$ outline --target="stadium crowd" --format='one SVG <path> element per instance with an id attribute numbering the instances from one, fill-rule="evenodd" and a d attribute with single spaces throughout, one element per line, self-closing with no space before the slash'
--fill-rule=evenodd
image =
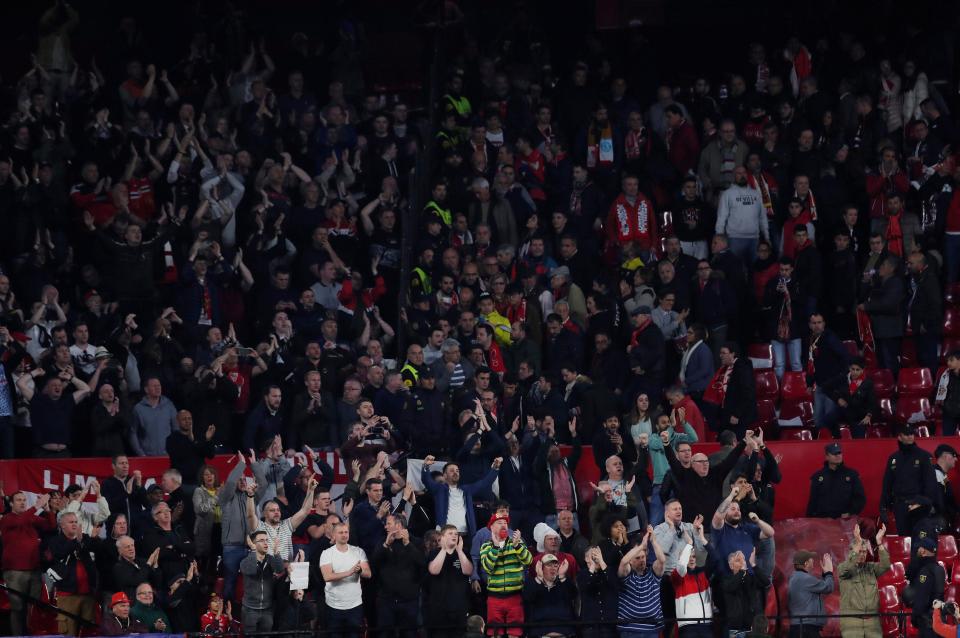
<path id="1" fill-rule="evenodd" d="M 31 634 L 28 611 L 44 587 L 60 610 L 59 631 L 74 635 L 93 620 L 103 635 L 316 629 L 356 637 L 364 626 L 384 635 L 480 636 L 490 622 L 514 636 L 655 636 L 678 625 L 680 636 L 766 635 L 765 605 L 775 566 L 774 500 L 781 472 L 764 439 L 826 431 L 825 467 L 811 478 L 810 517 L 857 519 L 866 503 L 858 472 L 844 465 L 841 439 L 896 435 L 899 448 L 886 463 L 881 517 L 912 543 L 901 594 L 920 635 L 952 635 L 937 538 L 953 528 L 956 507 L 947 477 L 958 455 L 949 444 L 927 454 L 915 440 L 934 429 L 951 436 L 960 417 L 960 287 L 960 194 L 951 61 L 914 26 L 901 42 L 881 47 L 844 33 L 814 42 L 732 40 L 743 60 L 719 79 L 690 74 L 647 91 L 633 67 L 643 48 L 619 52 L 590 35 L 570 68 L 553 68 L 547 39 L 529 20 L 513 22 L 494 38 L 474 32 L 456 3 L 447 3 L 447 66 L 435 122 L 424 122 L 415 104 L 364 85 L 361 56 L 380 54 L 359 21 L 343 19 L 324 43 L 292 31 L 278 47 L 241 29 L 195 30 L 176 60 L 151 55 L 148 26 L 119 17 L 109 59 L 75 57 L 70 36 L 91 16 L 60 0 L 41 15 L 37 50 L 23 76 L 3 85 L 4 135 L 0 145 L 0 458 L 111 457 L 112 476 L 38 496 L 9 493 L 0 520 L 3 577 L 10 593 L 10 632 Z M 840 561 L 798 550 L 788 588 L 791 636 L 817 636 L 825 624 L 823 598 L 838 587 L 846 636 L 880 636 L 881 576 L 891 567 L 884 524 L 862 519 Z M 437 158 L 426 203 L 411 212 L 411 172 L 424 153 Z M 892 402 L 876 372 L 920 381 L 921 393 Z M 171 468 L 149 486 L 129 458 L 168 455 Z M 574 475 L 579 464 L 597 464 L 601 477 L 586 500 Z M 341 497 L 332 498 L 331 450 L 346 464 L 349 480 Z M 234 455 L 228 476 L 208 463 L 217 453 Z M 719 453 L 693 453 L 693 443 L 717 440 Z M 402 270 L 404 249 L 413 255 L 409 277 Z"/>

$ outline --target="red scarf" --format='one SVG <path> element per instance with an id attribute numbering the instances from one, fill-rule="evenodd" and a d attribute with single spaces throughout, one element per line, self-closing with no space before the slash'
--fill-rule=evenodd
<path id="1" fill-rule="evenodd" d="M 875 348 L 875 342 L 869 317 L 864 310 L 857 308 L 856 313 L 857 322 L 860 339 L 864 347 L 864 358 L 867 359 L 869 367 L 871 360 L 876 361 Z"/>
<path id="2" fill-rule="evenodd" d="M 645 128 L 642 128 L 638 131 L 629 131 L 625 137 L 625 155 L 628 160 L 636 159 L 641 156 L 641 151 L 649 151 L 650 140 L 647 137 Z M 668 132 L 667 143 L 669 147 L 670 132 Z"/>
<path id="3" fill-rule="evenodd" d="M 508 307 L 505 314 L 511 325 L 515 322 L 525 322 L 526 318 L 526 307 L 527 301 L 525 297 L 522 297 L 520 304 L 516 307 Z"/>
<path id="4" fill-rule="evenodd" d="M 812 189 L 811 191 L 808 191 L 807 197 L 801 198 L 794 190 L 794 197 L 803 201 L 805 211 L 809 211 L 810 219 L 813 221 L 817 221 L 817 208 Z"/>
<path id="5" fill-rule="evenodd" d="M 815 360 L 817 353 L 819 341 L 822 335 L 821 335 L 811 338 L 808 349 L 807 374 L 811 376 L 815 375 Z"/>
<path id="6" fill-rule="evenodd" d="M 721 366 L 716 372 L 703 396 L 703 400 L 719 406 L 723 406 L 729 382 L 734 366 Z"/>
<path id="7" fill-rule="evenodd" d="M 849 374 L 848 375 L 848 391 L 851 396 L 855 393 L 862 383 L 863 381 L 863 376 L 856 380 L 850 379 Z"/>
<path id="8" fill-rule="evenodd" d="M 762 203 L 769 219 L 774 217 L 774 211 L 771 194 L 771 187 L 767 180 L 772 181 L 772 178 L 766 175 L 762 171 L 758 174 L 748 173 L 747 180 L 750 187 L 760 192 Z"/>
<path id="9" fill-rule="evenodd" d="M 904 252 L 903 233 L 901 225 L 902 211 L 895 215 L 887 217 L 888 221 L 885 237 L 888 249 L 893 254 L 903 258 Z"/>

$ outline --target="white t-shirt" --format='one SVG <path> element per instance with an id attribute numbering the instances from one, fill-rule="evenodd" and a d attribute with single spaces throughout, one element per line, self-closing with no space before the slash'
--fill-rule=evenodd
<path id="1" fill-rule="evenodd" d="M 362 605 L 362 593 L 359 573 L 340 580 L 325 583 L 325 597 L 327 605 L 333 609 L 348 610 Z M 319 561 L 319 566 L 330 565 L 335 573 L 347 571 L 359 562 L 367 562 L 367 557 L 363 549 L 349 544 L 346 551 L 341 551 L 335 545 L 322 552 Z"/>
<path id="2" fill-rule="evenodd" d="M 457 527 L 458 532 L 468 532 L 464 495 L 461 489 L 450 487 L 449 492 L 448 508 L 447 515 L 446 524 L 453 525 Z"/>

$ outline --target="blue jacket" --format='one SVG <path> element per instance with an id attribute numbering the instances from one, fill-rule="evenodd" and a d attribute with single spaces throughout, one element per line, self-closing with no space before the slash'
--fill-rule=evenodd
<path id="1" fill-rule="evenodd" d="M 370 504 L 369 499 L 365 498 L 362 502 L 358 502 L 351 513 L 350 520 L 351 542 L 364 550 L 371 557 L 375 551 L 387 539 L 383 521 L 377 517 L 377 508 Z"/>
<path id="2" fill-rule="evenodd" d="M 463 497 L 469 536 L 472 537 L 476 531 L 476 523 L 473 506 L 474 495 L 490 491 L 493 483 L 499 476 L 499 470 L 492 467 L 484 478 L 474 483 L 462 484 L 458 486 L 463 493 Z M 424 466 L 421 472 L 422 482 L 433 497 L 435 506 L 435 516 L 437 525 L 441 527 L 447 523 L 447 512 L 449 504 L 449 486 L 438 483 L 431 477 L 428 467 Z"/>
<path id="3" fill-rule="evenodd" d="M 712 378 L 715 371 L 712 353 L 708 345 L 705 341 L 701 341 L 699 346 L 692 352 L 687 363 L 684 375 L 684 384 L 689 392 L 703 392 L 708 386 Z"/>

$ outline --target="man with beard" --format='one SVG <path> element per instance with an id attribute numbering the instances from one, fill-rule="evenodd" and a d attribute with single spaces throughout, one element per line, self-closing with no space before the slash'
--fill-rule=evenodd
<path id="1" fill-rule="evenodd" d="M 916 445 L 915 438 L 916 432 L 913 425 L 908 423 L 903 427 L 898 435 L 898 450 L 889 456 L 883 478 L 880 500 L 880 518 L 885 520 L 888 512 L 892 508 L 896 523 L 897 533 L 901 535 L 909 534 L 908 503 L 917 496 L 925 496 L 933 502 L 937 496 L 937 486 L 930 453 Z"/>
<path id="2" fill-rule="evenodd" d="M 733 171 L 734 183 L 720 195 L 715 232 L 729 236 L 730 250 L 746 264 L 752 263 L 756 255 L 757 246 L 761 237 L 768 241 L 770 236 L 767 216 L 759 192 L 748 186 L 747 169 L 740 165 Z"/>
<path id="3" fill-rule="evenodd" d="M 753 553 L 759 541 L 774 537 L 775 532 L 772 526 L 763 520 L 754 512 L 749 513 L 750 522 L 744 522 L 739 504 L 735 501 L 740 489 L 737 485 L 733 485 L 729 494 L 720 504 L 713 515 L 711 525 L 713 532 L 710 541 L 716 556 L 725 557 L 737 551 L 741 551 L 747 556 Z M 721 559 L 716 562 L 716 568 L 726 575 L 729 568 L 727 562 Z"/>

